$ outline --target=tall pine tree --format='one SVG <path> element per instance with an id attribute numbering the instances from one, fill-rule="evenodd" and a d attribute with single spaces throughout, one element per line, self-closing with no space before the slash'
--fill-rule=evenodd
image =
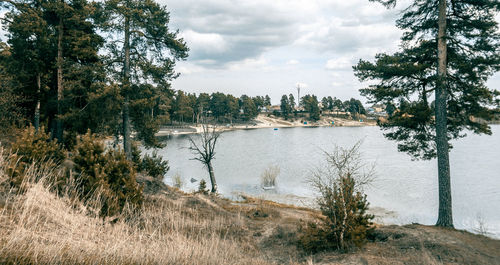
<path id="1" fill-rule="evenodd" d="M 53 44 L 51 41 L 51 34 L 47 22 L 44 18 L 45 12 L 42 1 L 24 1 L 8 0 L 1 3 L 3 8 L 8 9 L 5 18 L 9 50 L 9 55 L 3 59 L 5 71 L 13 80 L 13 92 L 18 95 L 23 99 L 17 106 L 21 111 L 26 120 L 33 122 L 34 126 L 38 130 L 41 119 L 46 118 L 45 112 L 41 108 L 47 109 L 49 94 L 51 59 L 53 52 Z"/>
<path id="2" fill-rule="evenodd" d="M 105 41 L 96 32 L 95 21 L 93 17 L 96 12 L 96 6 L 84 0 L 19 1 L 11 0 L 4 4 L 11 10 L 6 14 L 10 57 L 5 59 L 5 68 L 16 82 L 14 82 L 15 89 L 24 99 L 18 107 L 27 110 L 26 119 L 34 122 L 36 128 L 41 121 L 49 124 L 53 133 L 61 141 L 63 137 L 63 130 L 67 129 L 71 132 L 85 133 L 89 128 L 95 131 L 101 124 L 104 111 L 99 110 L 99 115 L 95 115 L 95 108 L 89 107 L 104 84 L 104 68 L 97 53 Z M 67 121 L 64 126 L 62 121 Z"/>
<path id="3" fill-rule="evenodd" d="M 480 119 L 492 119 L 493 112 L 491 108 L 498 92 L 490 89 L 486 85 L 486 81 L 492 74 L 500 69 L 500 37 L 495 17 L 500 7 L 499 1 L 490 0 L 440 0 L 436 1 L 416 0 L 403 12 L 396 25 L 404 31 L 402 39 L 402 50 L 394 54 L 378 54 L 374 63 L 361 60 L 354 68 L 356 75 L 361 81 L 378 80 L 378 84 L 362 89 L 361 93 L 375 103 L 381 102 L 389 105 L 394 105 L 397 109 L 390 117 L 387 123 L 381 124 L 382 128 L 389 131 L 385 136 L 389 139 L 399 142 L 398 149 L 420 159 L 431 159 L 437 157 L 438 163 L 439 207 L 437 226 L 453 227 L 450 166 L 449 159 L 450 140 L 465 136 L 464 129 L 477 133 L 492 134 L 489 126 Z M 389 7 L 396 5 L 396 0 L 370 0 L 382 3 Z M 434 92 L 435 102 L 429 102 L 429 98 Z"/>
<path id="4" fill-rule="evenodd" d="M 174 71 L 175 61 L 187 58 L 188 54 L 188 49 L 183 39 L 178 37 L 178 32 L 171 32 L 168 26 L 170 16 L 165 7 L 152 0 L 107 0 L 105 4 L 108 22 L 103 30 L 109 33 L 107 46 L 109 49 L 108 68 L 113 74 L 114 78 L 120 85 L 120 92 L 122 100 L 122 130 L 124 150 L 130 159 L 131 153 L 131 123 L 138 134 L 138 138 L 144 141 L 147 146 L 153 146 L 158 145 L 153 135 L 159 128 L 159 121 L 166 116 L 166 109 L 163 95 L 170 93 L 170 81 L 178 76 Z M 157 95 L 151 99 L 150 95 Z M 149 104 L 152 100 L 155 104 Z"/>

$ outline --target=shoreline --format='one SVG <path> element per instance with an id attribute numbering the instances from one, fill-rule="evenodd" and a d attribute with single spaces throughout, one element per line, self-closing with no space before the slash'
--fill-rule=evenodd
<path id="1" fill-rule="evenodd" d="M 306 121 L 302 119 L 292 120 L 285 120 L 280 118 L 269 116 L 269 117 L 265 114 L 259 114 L 256 118 L 245 124 L 241 124 L 221 126 L 217 128 L 223 132 L 227 131 L 244 130 L 277 128 L 289 128 L 308 127 L 312 128 L 319 127 L 353 127 L 376 126 L 376 120 L 363 121 L 359 121 L 333 117 L 323 117 L 318 121 L 314 122 Z M 157 137 L 161 137 L 173 135 L 183 135 L 200 133 L 202 129 L 201 125 L 191 124 L 192 125 L 181 126 L 185 128 L 162 128 L 155 134 Z"/>

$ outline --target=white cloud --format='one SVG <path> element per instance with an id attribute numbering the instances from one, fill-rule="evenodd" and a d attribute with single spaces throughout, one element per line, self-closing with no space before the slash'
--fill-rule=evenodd
<path id="1" fill-rule="evenodd" d="M 287 63 L 285 64 L 290 65 L 295 65 L 299 64 L 299 61 L 294 59 L 287 61 Z"/>
<path id="2" fill-rule="evenodd" d="M 246 59 L 240 62 L 234 62 L 229 64 L 228 69 L 231 71 L 254 70 L 257 69 L 263 70 L 267 70 L 268 71 L 273 69 L 269 67 L 268 62 L 266 59 L 260 58 L 258 59 Z"/>
<path id="3" fill-rule="evenodd" d="M 364 0 L 272 0 L 209 0 L 201 1 L 197 0 L 169 1 L 163 0 L 168 6 L 171 16 L 172 28 L 179 28 L 191 47 L 190 60 L 200 60 L 207 59 L 214 60 L 219 67 L 229 67 L 229 63 L 258 58 L 269 50 L 292 45 L 314 50 L 318 53 L 331 52 L 354 52 L 366 46 L 370 47 L 385 46 L 394 37 L 399 38 L 398 31 L 394 28 L 395 11 L 386 9 L 377 3 L 371 3 Z M 221 42 L 222 46 L 214 45 Z M 386 28 L 378 30 L 381 26 Z"/>
<path id="4" fill-rule="evenodd" d="M 188 43 L 190 48 L 195 50 L 199 52 L 222 53 L 228 50 L 228 44 L 221 34 L 213 33 L 200 33 L 189 29 L 181 33 L 180 37 L 184 38 L 187 43 Z"/>
<path id="5" fill-rule="evenodd" d="M 325 66 L 326 69 L 329 70 L 350 70 L 353 64 L 353 60 L 345 57 L 339 57 L 341 58 L 332 59 L 328 60 Z"/>
<path id="6" fill-rule="evenodd" d="M 334 87 L 343 87 L 345 84 L 341 82 L 333 82 L 330 84 Z"/>

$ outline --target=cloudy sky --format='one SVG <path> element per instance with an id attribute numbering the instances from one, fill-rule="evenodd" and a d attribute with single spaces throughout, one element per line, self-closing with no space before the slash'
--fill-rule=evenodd
<path id="1" fill-rule="evenodd" d="M 182 74 L 173 84 L 173 88 L 195 93 L 220 91 L 238 96 L 245 94 L 253 96 L 269 94 L 276 105 L 283 94 L 296 93 L 297 84 L 301 84 L 301 95 L 312 93 L 321 97 L 330 95 L 345 99 L 352 97 L 361 98 L 357 90 L 367 85 L 359 82 L 353 75 L 352 66 L 360 59 L 372 59 L 377 52 L 393 52 L 398 48 L 400 32 L 394 25 L 400 11 L 408 0 L 402 1 L 397 10 L 387 10 L 378 3 L 372 3 L 367 0 L 159 0 L 171 13 L 171 29 L 178 29 L 190 48 L 190 55 L 187 61 L 178 63 L 176 70 Z M 500 74 L 496 74 L 489 82 L 491 88 L 500 89 Z"/>
<path id="2" fill-rule="evenodd" d="M 209 92 L 220 91 L 238 96 L 242 94 L 255 95 L 269 94 L 276 105 L 283 94 L 296 93 L 296 85 L 301 84 L 301 95 L 312 93 L 321 97 L 329 95 L 345 99 L 352 97 L 360 97 L 357 90 L 362 86 L 353 75 L 352 67 L 360 58 L 371 59 L 376 53 L 395 51 L 399 42 L 400 32 L 394 25 L 398 10 L 385 10 L 380 4 L 370 3 L 366 0 L 342 0 L 338 1 L 316 0 L 168 0 L 162 0 L 171 13 L 171 27 L 179 29 L 191 50 L 190 56 L 186 62 L 179 63 L 177 69 L 182 74 L 174 83 L 174 88 L 192 92 Z"/>
<path id="3" fill-rule="evenodd" d="M 359 82 L 353 75 L 352 67 L 360 58 L 371 59 L 379 52 L 394 52 L 398 47 L 401 32 L 394 25 L 400 11 L 405 5 L 401 4 L 397 10 L 388 10 L 377 3 L 372 3 L 364 0 L 171 0 L 160 0 L 171 11 L 171 28 L 179 29 L 191 50 L 187 61 L 179 63 L 177 69 L 182 74 L 174 83 L 174 88 L 196 93 L 220 91 L 236 95 L 247 94 L 252 96 L 269 94 L 276 105 L 283 94 L 296 93 L 296 84 L 301 84 L 301 94 L 313 93 L 321 97 L 329 95 L 345 99 L 352 97 L 361 98 L 357 90 L 367 85 Z M 490 86 L 500 88 L 500 77 L 498 73 L 490 82 Z"/>

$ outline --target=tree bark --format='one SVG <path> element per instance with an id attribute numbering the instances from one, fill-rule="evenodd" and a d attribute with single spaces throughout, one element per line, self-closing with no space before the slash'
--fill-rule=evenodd
<path id="1" fill-rule="evenodd" d="M 63 123 L 61 118 L 62 112 L 63 85 L 63 72 L 62 68 L 63 62 L 63 49 L 62 45 L 63 35 L 63 16 L 62 11 L 59 15 L 58 35 L 57 54 L 57 113 L 58 117 L 56 117 L 56 137 L 61 143 L 63 135 Z M 61 9 L 65 8 L 64 7 L 64 0 L 61 0 Z"/>
<path id="2" fill-rule="evenodd" d="M 213 167 L 212 168 L 211 162 L 208 162 L 207 165 L 209 173 L 209 175 L 212 187 L 211 191 L 212 193 L 216 193 L 217 192 L 217 188 L 216 179 L 215 179 Z"/>
<path id="3" fill-rule="evenodd" d="M 449 152 L 449 145 L 447 135 L 447 59 L 446 22 L 446 16 L 447 0 L 439 0 L 438 40 L 438 72 L 437 70 L 438 80 L 435 95 L 436 134 L 436 140 L 438 167 L 439 204 L 438 220 L 435 226 L 448 227 L 453 227 L 452 208 L 451 186 L 450 177 Z"/>
<path id="4" fill-rule="evenodd" d="M 34 123 L 35 131 L 38 132 L 40 124 L 40 108 L 41 104 L 40 100 L 41 94 L 41 75 L 39 72 L 37 75 L 37 93 L 36 95 L 37 99 L 36 108 L 35 106 Z"/>
<path id="5" fill-rule="evenodd" d="M 128 95 L 130 87 L 130 20 L 128 13 L 125 18 L 124 33 L 124 63 L 122 91 L 125 95 L 124 98 L 122 114 L 123 128 L 123 145 L 124 151 L 128 159 L 131 159 L 132 155 L 131 156 L 130 127 L 129 100 L 129 96 Z"/>

